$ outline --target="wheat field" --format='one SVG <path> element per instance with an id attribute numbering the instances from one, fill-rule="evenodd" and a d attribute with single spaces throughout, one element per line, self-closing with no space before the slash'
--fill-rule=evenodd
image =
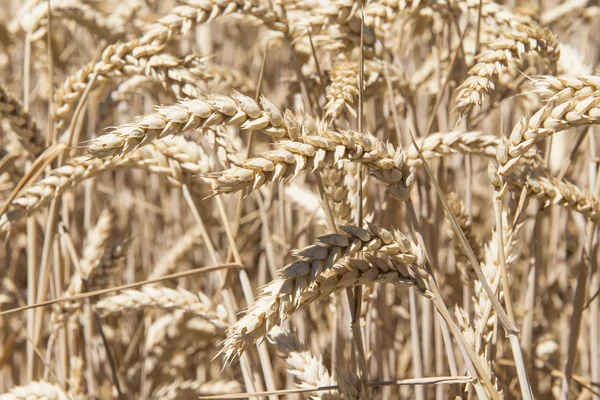
<path id="1" fill-rule="evenodd" d="M 594 1 L 390 0 L 2 0 L 0 10 L 0 400 L 175 399 L 526 399 L 600 399 L 600 280 L 597 227 L 600 220 L 600 85 L 599 64 L 600 8 Z"/>

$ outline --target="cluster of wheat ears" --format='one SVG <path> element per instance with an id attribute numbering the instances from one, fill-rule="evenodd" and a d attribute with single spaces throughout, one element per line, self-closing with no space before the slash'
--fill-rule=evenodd
<path id="1" fill-rule="evenodd" d="M 292 399 L 600 399 L 600 282 L 597 225 L 600 220 L 600 131 L 600 76 L 593 73 L 599 60 L 600 6 L 588 1 L 386 0 L 2 0 L 0 8 L 0 399 Z"/>

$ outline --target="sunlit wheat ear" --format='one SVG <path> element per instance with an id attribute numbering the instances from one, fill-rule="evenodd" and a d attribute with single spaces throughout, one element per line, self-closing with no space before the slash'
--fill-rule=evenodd
<path id="1" fill-rule="evenodd" d="M 469 72 L 469 76 L 460 87 L 456 100 L 456 106 L 459 112 L 467 113 L 473 109 L 482 105 L 484 98 L 497 88 L 499 75 L 508 67 L 509 62 L 516 62 L 519 66 L 523 65 L 526 56 L 534 55 L 548 62 L 550 68 L 555 68 L 559 53 L 557 38 L 548 30 L 535 26 L 520 25 L 516 30 L 502 31 L 502 38 L 488 45 L 488 49 L 478 56 L 478 62 Z"/>
<path id="2" fill-rule="evenodd" d="M 0 400 L 36 400 L 53 399 L 66 400 L 71 397 L 58 385 L 43 381 L 36 381 L 25 385 L 12 388 L 10 391 L 0 395 Z"/>
<path id="3" fill-rule="evenodd" d="M 499 164 L 498 173 L 503 176 L 511 173 L 525 153 L 542 140 L 557 133 L 573 127 L 597 125 L 600 121 L 600 97 L 593 94 L 583 99 L 570 99 L 564 102 L 550 101 L 539 110 L 530 118 L 524 118 L 516 124 L 511 133 L 509 139 L 499 145 L 496 158 Z"/>
<path id="4" fill-rule="evenodd" d="M 250 191 L 258 189 L 264 184 L 293 178 L 303 171 L 312 171 L 324 168 L 343 161 L 351 161 L 363 164 L 368 168 L 370 174 L 383 183 L 394 196 L 401 200 L 406 200 L 409 196 L 409 189 L 414 179 L 411 169 L 405 165 L 403 155 L 400 149 L 395 149 L 391 144 L 382 142 L 372 135 L 349 131 L 323 131 L 317 136 L 303 136 L 295 140 L 283 141 L 277 144 L 277 149 L 239 163 L 237 167 L 209 176 L 217 179 L 213 193 L 231 193 L 243 190 Z"/>
<path id="5" fill-rule="evenodd" d="M 411 285 L 416 287 L 426 295 L 430 295 L 425 280 L 429 278 L 424 268 L 425 256 L 421 248 L 397 231 L 391 232 L 372 224 L 368 224 L 368 230 L 355 226 L 340 226 L 346 234 L 330 234 L 319 238 L 320 243 L 294 252 L 301 259 L 285 266 L 280 272 L 280 276 L 262 289 L 262 294 L 248 309 L 245 316 L 229 329 L 229 337 L 225 340 L 222 352 L 229 363 L 254 343 L 263 339 L 272 327 L 278 325 L 298 309 L 338 290 L 376 281 Z M 374 251 L 386 256 L 381 259 L 376 257 L 368 261 L 355 260 L 351 259 L 356 253 Z"/>
<path id="6" fill-rule="evenodd" d="M 278 19 L 277 15 L 260 5 L 236 1 L 206 1 L 188 0 L 185 5 L 174 7 L 169 14 L 150 24 L 146 27 L 144 35 L 137 39 L 108 46 L 102 53 L 100 61 L 89 63 L 67 78 L 57 92 L 55 97 L 57 124 L 58 129 L 64 128 L 66 121 L 73 111 L 75 103 L 80 100 L 87 85 L 94 79 L 100 81 L 116 71 L 120 70 L 131 59 L 145 59 L 162 52 L 168 42 L 175 40 L 190 33 L 194 26 L 210 22 L 220 16 L 235 13 L 252 16 L 261 20 L 272 29 L 285 32 L 289 29 L 286 24 Z"/>
<path id="7" fill-rule="evenodd" d="M 129 153 L 138 148 L 170 135 L 179 135 L 201 129 L 219 126 L 236 126 L 244 130 L 259 130 L 275 138 L 294 137 L 298 134 L 299 124 L 291 114 L 280 110 L 264 97 L 261 98 L 260 106 L 250 97 L 235 92 L 232 96 L 210 95 L 204 100 L 188 100 L 182 101 L 175 105 L 160 108 L 154 113 L 140 117 L 134 122 L 117 127 L 93 140 L 87 147 L 90 158 L 104 158 L 119 157 Z"/>
<path id="8" fill-rule="evenodd" d="M 296 337 L 282 327 L 275 327 L 269 332 L 268 339 L 277 352 L 284 360 L 286 364 L 288 372 L 295 376 L 299 382 L 297 387 L 304 388 L 331 386 L 335 386 L 337 383 L 324 366 L 322 358 L 314 355 L 303 346 L 300 343 Z M 320 391 L 311 395 L 312 399 L 334 400 L 345 398 L 335 391 Z"/>

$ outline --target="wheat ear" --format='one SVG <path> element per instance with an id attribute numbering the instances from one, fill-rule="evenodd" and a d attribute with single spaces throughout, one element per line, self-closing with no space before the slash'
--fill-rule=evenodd
<path id="1" fill-rule="evenodd" d="M 23 386 L 15 387 L 8 392 L 0 395 L 0 400 L 70 400 L 71 398 L 60 386 L 44 381 L 35 381 Z"/>
<path id="2" fill-rule="evenodd" d="M 164 16 L 157 21 L 149 25 L 144 35 L 140 38 L 124 43 L 115 44 L 108 47 L 103 51 L 100 62 L 87 64 L 75 73 L 69 76 L 57 92 L 55 97 L 57 125 L 59 129 L 63 127 L 72 110 L 72 105 L 80 99 L 86 87 L 94 77 L 100 80 L 121 69 L 124 64 L 138 64 L 130 59 L 146 58 L 161 53 L 167 43 L 187 34 L 197 25 L 209 22 L 220 16 L 235 13 L 254 16 L 276 31 L 287 32 L 288 28 L 286 24 L 278 19 L 276 14 L 264 7 L 247 0 L 187 0 L 185 5 L 178 6 L 172 9 L 170 14 Z"/>
<path id="3" fill-rule="evenodd" d="M 337 382 L 328 372 L 323 363 L 322 357 L 315 356 L 302 345 L 300 343 L 296 337 L 282 327 L 276 326 L 269 332 L 268 339 L 269 341 L 285 361 L 289 372 L 297 378 L 299 382 L 298 387 L 303 388 L 330 386 L 336 386 Z M 310 395 L 311 399 L 334 400 L 343 400 L 343 396 L 333 391 L 320 391 Z"/>
<path id="4" fill-rule="evenodd" d="M 498 380 L 494 375 L 491 363 L 486 354 L 485 347 L 478 338 L 475 328 L 470 324 L 468 316 L 464 309 L 460 308 L 459 306 L 455 306 L 455 313 L 457 324 L 466 340 L 467 344 L 471 346 L 480 359 L 481 364 L 484 368 L 487 377 L 492 384 L 501 399 L 504 398 L 503 393 L 498 386 Z"/>
<path id="5" fill-rule="evenodd" d="M 356 283 L 369 283 L 387 273 L 400 280 L 410 281 L 423 291 L 427 291 L 423 279 L 425 256 L 420 247 L 409 240 L 398 231 L 391 232 L 369 223 L 367 230 L 356 226 L 341 226 L 340 229 L 347 234 L 332 234 L 321 236 L 318 244 L 296 251 L 295 255 L 302 258 L 284 267 L 279 273 L 279 277 L 263 288 L 262 294 L 248 309 L 246 315 L 230 328 L 228 337 L 225 341 L 222 351 L 227 361 L 231 361 L 258 340 L 263 339 L 270 329 L 301 307 L 346 285 Z M 390 257 L 391 266 L 372 269 L 371 264 L 358 261 L 342 261 L 362 251 L 377 251 Z M 332 269 L 335 265 L 340 265 L 332 275 L 324 275 L 325 272 Z"/>
<path id="6" fill-rule="evenodd" d="M 472 230 L 472 225 L 463 203 L 456 193 L 450 193 L 447 198 L 450 207 L 473 252 L 478 260 L 482 260 L 483 250 L 474 234 Z M 456 256 L 456 264 L 461 274 L 464 283 L 468 284 L 477 278 L 469 263 L 467 254 L 465 252 L 458 238 L 454 237 L 453 238 L 454 251 Z"/>
<path id="7" fill-rule="evenodd" d="M 509 176 L 507 182 L 519 189 L 526 187 L 527 190 L 526 195 L 530 197 L 540 199 L 545 205 L 555 204 L 570 209 L 583 215 L 590 220 L 595 222 L 600 221 L 600 200 L 596 198 L 593 194 L 580 188 L 574 184 L 564 179 L 560 180 L 550 176 L 529 176 L 525 178 L 520 178 Z"/>
<path id="8" fill-rule="evenodd" d="M 160 387 L 153 392 L 151 396 L 151 400 L 173 400 L 178 399 L 186 393 L 191 393 L 197 395 L 210 395 L 229 394 L 241 392 L 242 388 L 241 384 L 237 381 L 233 380 L 229 381 L 223 380 L 210 381 L 202 383 L 196 380 L 186 380 L 176 379 L 175 381 Z"/>
<path id="9" fill-rule="evenodd" d="M 232 96 L 211 95 L 205 100 L 192 100 L 182 101 L 172 106 L 159 108 L 155 113 L 141 117 L 135 122 L 120 126 L 107 133 L 91 141 L 87 151 L 93 158 L 106 158 L 124 155 L 157 139 L 173 134 L 180 134 L 201 128 L 208 128 L 220 125 L 230 125 L 249 130 L 260 130 L 273 137 L 277 138 L 297 136 L 301 127 L 290 112 L 282 112 L 263 96 L 260 107 L 252 98 L 235 92 Z"/>
<path id="10" fill-rule="evenodd" d="M 51 3 L 52 17 L 67 19 L 75 21 L 79 25 L 102 38 L 106 39 L 112 42 L 120 39 L 124 37 L 125 31 L 122 24 L 115 21 L 86 4 L 76 0 L 56 0 Z M 48 5 L 41 3 L 33 7 L 30 12 L 26 13 L 21 21 L 21 26 L 24 31 L 32 33 L 34 38 L 39 37 L 46 33 L 47 29 Z"/>
<path id="11" fill-rule="evenodd" d="M 326 91 L 326 98 L 328 101 L 324 108 L 327 117 L 334 119 L 340 117 L 345 110 L 349 112 L 352 116 L 356 117 L 356 113 L 352 106 L 355 102 L 355 98 L 359 95 L 359 78 L 358 63 L 347 61 L 337 61 L 334 65 L 330 73 L 331 84 Z"/>
<path id="12" fill-rule="evenodd" d="M 71 159 L 69 163 L 50 171 L 46 177 L 26 188 L 11 202 L 8 209 L 0 218 L 0 230 L 7 231 L 14 225 L 46 205 L 54 198 L 63 194 L 85 180 L 93 177 L 102 172 L 116 168 L 135 167 L 145 168 L 151 172 L 167 176 L 172 182 L 177 183 L 183 182 L 191 176 L 210 171 L 210 159 L 199 145 L 181 138 L 169 138 L 156 142 L 149 146 L 121 159 L 101 160 L 82 156 Z"/>
<path id="13" fill-rule="evenodd" d="M 277 149 L 239 163 L 237 167 L 218 173 L 209 175 L 217 180 L 213 193 L 230 193 L 242 190 L 256 190 L 264 184 L 285 179 L 291 179 L 303 171 L 321 169 L 339 162 L 348 160 L 365 164 L 374 177 L 385 184 L 392 194 L 400 200 L 406 200 L 409 195 L 409 188 L 413 180 L 412 170 L 404 164 L 402 152 L 396 149 L 390 144 L 386 144 L 370 134 L 366 134 L 350 131 L 322 131 L 320 135 L 302 136 L 294 140 L 282 141 L 276 144 Z"/>
<path id="14" fill-rule="evenodd" d="M 587 98 L 593 95 L 597 96 L 600 89 L 600 76 L 593 75 L 581 76 L 572 76 L 567 75 L 563 76 L 543 76 L 537 77 L 533 82 L 533 91 L 540 97 L 547 100 L 561 102 L 571 100 L 579 100 Z"/>
<path id="15" fill-rule="evenodd" d="M 488 49 L 478 56 L 478 62 L 469 72 L 469 76 L 460 87 L 456 100 L 456 107 L 460 113 L 467 113 L 476 106 L 480 107 L 486 94 L 488 94 L 496 88 L 500 76 L 508 67 L 510 62 L 516 62 L 521 69 L 527 55 L 537 55 L 555 68 L 559 54 L 557 38 L 548 30 L 535 25 L 519 25 L 516 29 L 501 32 L 503 37 L 489 44 Z"/>
<path id="16" fill-rule="evenodd" d="M 30 114 L 25 111 L 21 103 L 14 97 L 10 94 L 0 85 L 0 117 L 7 119 L 18 138 L 25 148 L 35 157 L 42 153 L 45 148 L 44 140 L 41 135 L 39 129 Z"/>
<path id="17" fill-rule="evenodd" d="M 223 306 L 219 305 L 215 307 L 208 297 L 202 293 L 195 294 L 182 288 L 173 289 L 162 286 L 155 285 L 153 286 L 145 286 L 141 289 L 137 290 L 132 289 L 123 291 L 115 295 L 108 296 L 103 298 L 94 304 L 94 308 L 100 316 L 104 317 L 108 315 L 126 312 L 148 307 L 163 309 L 179 309 L 202 317 L 213 324 L 222 331 L 228 326 L 227 322 L 227 314 Z"/>
<path id="18" fill-rule="evenodd" d="M 528 119 L 524 118 L 515 125 L 508 140 L 503 141 L 498 148 L 497 159 L 499 163 L 498 174 L 502 177 L 510 173 L 525 153 L 540 141 L 554 134 L 573 127 L 600 124 L 600 97 L 592 95 L 580 100 L 574 99 L 558 104 L 554 101 L 549 102 Z"/>

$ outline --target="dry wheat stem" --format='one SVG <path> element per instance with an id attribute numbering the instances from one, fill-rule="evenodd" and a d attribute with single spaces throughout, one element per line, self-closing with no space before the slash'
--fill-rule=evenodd
<path id="1" fill-rule="evenodd" d="M 424 293 L 429 293 L 423 280 L 424 268 L 424 254 L 421 248 L 406 238 L 398 231 L 391 232 L 369 223 L 367 229 L 354 226 L 339 226 L 345 234 L 330 234 L 319 238 L 320 243 L 297 251 L 293 254 L 302 258 L 284 267 L 280 272 L 280 276 L 263 288 L 263 293 L 248 309 L 246 315 L 230 328 L 228 337 L 225 341 L 222 352 L 229 363 L 255 342 L 264 338 L 268 331 L 299 308 L 342 288 L 383 279 L 386 275 L 399 283 L 409 283 L 416 286 Z M 388 265 L 348 259 L 360 251 L 376 251 L 387 256 Z"/>
<path id="2" fill-rule="evenodd" d="M 135 152 L 121 159 L 101 160 L 82 156 L 71 159 L 68 163 L 49 172 L 46 177 L 42 179 L 21 191 L 18 195 L 10 204 L 7 211 L 0 218 L 0 230 L 9 230 L 12 226 L 49 203 L 54 198 L 61 195 L 86 179 L 91 178 L 104 171 L 117 168 L 134 167 L 142 167 L 154 173 L 165 175 L 175 183 L 182 182 L 188 177 L 210 171 L 210 159 L 198 144 L 181 138 L 168 138 L 161 141 L 157 141 L 147 148 Z"/>

